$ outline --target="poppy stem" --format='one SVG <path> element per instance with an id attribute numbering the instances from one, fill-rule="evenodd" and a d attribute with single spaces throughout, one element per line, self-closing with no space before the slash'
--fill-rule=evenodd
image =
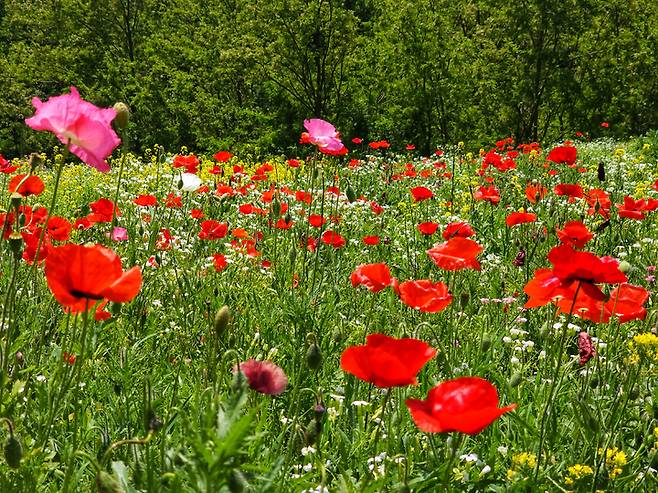
<path id="1" fill-rule="evenodd" d="M 578 295 L 583 282 L 579 280 L 566 321 L 562 329 L 561 336 L 556 356 L 556 364 L 553 373 L 548 397 L 542 413 L 540 431 L 539 445 L 536 460 L 536 464 L 534 474 L 534 480 L 537 481 L 541 462 L 542 453 L 544 445 L 547 419 L 551 409 L 551 404 L 553 403 L 554 395 L 562 380 L 564 374 L 560 375 L 560 371 L 568 327 L 572 319 Z"/>
<path id="2" fill-rule="evenodd" d="M 448 453 L 448 458 L 444 477 L 442 490 L 447 492 L 451 490 L 450 485 L 452 466 L 456 457 L 456 453 L 460 446 L 462 441 L 463 435 L 456 432 L 450 435 L 450 444 L 446 443 L 446 448 L 450 446 Z"/>

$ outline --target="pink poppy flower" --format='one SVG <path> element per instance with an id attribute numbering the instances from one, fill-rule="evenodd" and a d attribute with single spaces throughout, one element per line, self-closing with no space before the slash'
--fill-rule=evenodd
<path id="1" fill-rule="evenodd" d="M 67 144 L 71 152 L 77 156 L 84 162 L 102 172 L 110 171 L 110 167 L 105 160 L 119 144 L 121 141 L 110 125 L 117 112 L 112 108 L 99 108 L 93 104 L 81 99 L 77 89 L 71 85 L 71 92 L 60 96 L 52 97 L 45 103 L 38 98 L 33 98 L 32 103 L 36 110 L 35 116 L 25 120 L 26 124 L 35 130 L 45 130 L 53 132 L 62 143 Z"/>
<path id="2" fill-rule="evenodd" d="M 304 125 L 307 131 L 302 134 L 301 143 L 310 143 L 318 146 L 318 150 L 332 152 L 340 152 L 344 147 L 339 134 L 333 125 L 321 119 L 314 118 L 305 120 Z"/>
<path id="3" fill-rule="evenodd" d="M 258 361 L 251 359 L 240 364 L 239 369 L 246 377 L 249 385 L 252 389 L 264 394 L 273 395 L 279 395 L 283 393 L 287 386 L 288 380 L 284 370 L 270 361 Z M 233 373 L 237 373 L 238 369 L 236 366 Z"/>

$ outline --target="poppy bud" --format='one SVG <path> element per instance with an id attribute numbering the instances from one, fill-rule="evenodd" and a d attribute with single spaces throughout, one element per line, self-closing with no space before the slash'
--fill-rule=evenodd
<path id="1" fill-rule="evenodd" d="M 485 352 L 489 350 L 492 344 L 492 340 L 489 334 L 485 334 L 482 336 L 481 343 L 481 352 Z"/>
<path id="2" fill-rule="evenodd" d="M 177 183 L 177 187 L 180 191 L 183 188 L 184 184 L 182 177 L 182 174 Z"/>
<path id="3" fill-rule="evenodd" d="M 632 269 L 632 265 L 628 262 L 624 260 L 620 262 L 618 267 L 620 271 L 626 274 L 627 273 Z"/>
<path id="4" fill-rule="evenodd" d="M 460 295 L 460 306 L 462 310 L 466 307 L 469 301 L 470 297 L 470 296 L 469 292 L 463 291 Z"/>
<path id="5" fill-rule="evenodd" d="M 17 192 L 13 192 L 10 197 L 11 203 L 11 207 L 15 208 L 19 208 L 23 195 Z"/>
<path id="6" fill-rule="evenodd" d="M 356 196 L 355 192 L 352 187 L 351 184 L 348 184 L 346 191 L 346 196 L 350 203 L 352 203 L 356 200 Z"/>
<path id="7" fill-rule="evenodd" d="M 599 181 L 601 182 L 605 181 L 606 177 L 605 172 L 604 163 L 605 162 L 601 161 L 598 163 L 597 176 Z"/>
<path id="8" fill-rule="evenodd" d="M 17 351 L 15 354 L 15 357 L 17 364 L 22 366 L 24 362 L 24 356 L 22 352 L 21 351 Z"/>
<path id="9" fill-rule="evenodd" d="M 127 126 L 129 119 L 130 115 L 130 111 L 127 105 L 121 102 L 117 102 L 114 106 L 114 110 L 116 111 L 116 116 L 114 122 L 117 128 L 121 131 L 125 130 Z"/>
<path id="10" fill-rule="evenodd" d="M 10 234 L 9 241 L 9 245 L 15 259 L 19 259 L 21 257 L 22 251 L 23 239 L 20 233 L 14 232 Z"/>
<path id="11" fill-rule="evenodd" d="M 296 260 L 297 252 L 297 248 L 294 246 L 290 248 L 289 257 L 290 264 L 294 264 Z"/>
<path id="12" fill-rule="evenodd" d="M 524 266 L 525 262 L 526 253 L 522 248 L 518 253 L 513 261 L 513 265 L 517 267 L 521 267 Z"/>
<path id="13" fill-rule="evenodd" d="M 214 323 L 214 328 L 216 336 L 219 337 L 224 333 L 228 326 L 230 322 L 231 318 L 231 313 L 229 308 L 224 304 L 217 312 L 215 316 Z"/>
<path id="14" fill-rule="evenodd" d="M 517 372 L 515 372 L 511 377 L 509 381 L 509 383 L 510 387 L 514 388 L 518 386 L 522 381 L 522 377 L 521 373 Z"/>
<path id="15" fill-rule="evenodd" d="M 10 435 L 5 443 L 4 448 L 4 456 L 8 466 L 15 469 L 20 466 L 20 462 L 22 458 L 22 447 L 20 443 L 10 431 Z"/>
<path id="16" fill-rule="evenodd" d="M 247 481 L 243 474 L 237 469 L 233 469 L 230 474 L 228 480 L 228 488 L 231 493 L 240 493 L 245 490 L 248 485 Z"/>
<path id="17" fill-rule="evenodd" d="M 281 204 L 278 200 L 274 200 L 271 207 L 272 214 L 274 217 L 278 217 L 280 215 L 281 211 Z"/>
<path id="18" fill-rule="evenodd" d="M 313 343 L 308 349 L 306 356 L 306 361 L 308 366 L 311 370 L 315 370 L 319 369 L 322 363 L 323 358 L 322 353 L 319 347 L 316 343 Z"/>
<path id="19" fill-rule="evenodd" d="M 638 399 L 640 395 L 640 392 L 638 388 L 637 387 L 633 387 L 629 393 L 629 399 L 634 401 Z"/>
<path id="20" fill-rule="evenodd" d="M 97 489 L 99 493 L 125 493 L 123 488 L 115 476 L 110 474 L 105 471 L 99 471 L 96 476 L 96 483 Z"/>
<path id="21" fill-rule="evenodd" d="M 598 376 L 594 375 L 593 375 L 589 382 L 589 386 L 594 389 L 598 387 L 599 383 L 599 381 Z"/>

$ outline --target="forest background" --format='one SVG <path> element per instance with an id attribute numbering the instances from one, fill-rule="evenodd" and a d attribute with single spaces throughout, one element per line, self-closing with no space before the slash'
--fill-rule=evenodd
<path id="1" fill-rule="evenodd" d="M 49 135 L 29 130 L 23 120 L 33 112 L 30 99 L 60 94 L 73 83 L 85 98 L 103 107 L 124 100 L 133 110 L 128 144 L 138 152 L 157 143 L 173 150 L 183 146 L 198 152 L 226 149 L 237 152 L 294 154 L 303 119 L 315 116 L 331 120 L 346 138 L 389 139 L 400 148 L 409 142 L 426 154 L 443 145 L 460 141 L 476 147 L 510 135 L 519 142 L 560 140 L 580 131 L 593 138 L 604 135 L 624 137 L 658 128 L 658 2 L 629 0 L 529 0 L 513 2 L 498 0 L 249 0 L 0 0 L 0 151 L 8 158 L 48 147 Z"/>

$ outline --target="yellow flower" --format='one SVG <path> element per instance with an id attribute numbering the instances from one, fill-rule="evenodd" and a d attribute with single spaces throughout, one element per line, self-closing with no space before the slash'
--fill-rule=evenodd
<path id="1" fill-rule="evenodd" d="M 645 150 L 645 151 L 650 149 L 651 148 L 651 144 L 647 143 L 646 142 L 643 146 L 643 150 Z"/>

